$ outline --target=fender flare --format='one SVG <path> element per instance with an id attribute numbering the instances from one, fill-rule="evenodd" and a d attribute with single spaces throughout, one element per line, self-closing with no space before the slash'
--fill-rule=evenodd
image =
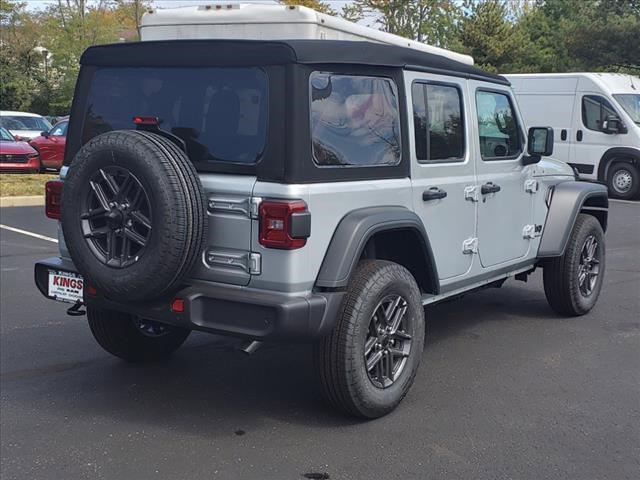
<path id="1" fill-rule="evenodd" d="M 594 210 L 607 213 L 608 203 L 607 187 L 601 184 L 588 182 L 574 181 L 566 181 L 555 186 L 552 196 L 538 252 L 538 258 L 562 256 L 564 252 L 577 217 L 581 210 Z M 606 230 L 606 215 L 603 225 L 603 230 Z"/>
<path id="2" fill-rule="evenodd" d="M 385 207 L 370 207 L 354 210 L 345 215 L 339 223 L 335 231 L 324 257 L 316 282 L 316 287 L 337 289 L 346 287 L 368 241 L 373 236 L 379 232 L 393 230 L 410 230 L 415 232 L 421 244 L 421 249 L 428 265 L 433 266 L 427 274 L 437 291 L 434 293 L 439 293 L 439 283 L 435 260 L 427 234 L 422 222 L 416 213 L 404 207 L 398 206 L 389 206 Z"/>
<path id="3" fill-rule="evenodd" d="M 602 156 L 598 165 L 597 177 L 599 181 L 606 181 L 608 171 L 613 159 L 617 159 L 631 163 L 635 162 L 640 164 L 640 150 L 628 147 L 615 147 L 607 150 Z"/>

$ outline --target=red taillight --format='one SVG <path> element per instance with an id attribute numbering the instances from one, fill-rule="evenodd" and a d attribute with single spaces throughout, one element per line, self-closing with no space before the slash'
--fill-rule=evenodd
<path id="1" fill-rule="evenodd" d="M 290 249 L 302 248 L 306 244 L 306 240 L 310 235 L 310 218 L 306 203 L 301 200 L 263 200 L 259 207 L 259 243 L 267 248 Z"/>
<path id="2" fill-rule="evenodd" d="M 180 298 L 175 298 L 172 302 L 171 307 L 171 311 L 175 313 L 180 313 L 184 312 L 185 307 L 185 303 L 184 299 Z"/>
<path id="3" fill-rule="evenodd" d="M 45 212 L 47 217 L 52 219 L 59 220 L 61 216 L 61 201 L 63 185 L 63 181 L 58 180 L 47 181 L 45 185 Z"/>
<path id="4" fill-rule="evenodd" d="M 139 125 L 151 125 L 158 126 L 160 122 L 158 118 L 159 117 L 139 116 L 134 116 L 133 119 L 134 124 Z"/>

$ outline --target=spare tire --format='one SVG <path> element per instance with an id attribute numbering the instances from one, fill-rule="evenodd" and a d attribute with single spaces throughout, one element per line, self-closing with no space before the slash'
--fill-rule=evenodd
<path id="1" fill-rule="evenodd" d="M 171 141 L 159 135 L 143 131 L 113 131 L 95 137 L 82 147 L 72 162 L 66 177 L 63 191 L 61 224 L 68 250 L 77 269 L 98 292 L 116 301 L 136 301 L 156 298 L 178 288 L 201 254 L 207 229 L 205 196 L 198 174 L 187 156 Z"/>

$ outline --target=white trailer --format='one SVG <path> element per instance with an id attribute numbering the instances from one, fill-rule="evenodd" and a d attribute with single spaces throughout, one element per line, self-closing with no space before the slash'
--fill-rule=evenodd
<path id="1" fill-rule="evenodd" d="M 161 9 L 150 9 L 143 15 L 141 25 L 141 39 L 145 41 L 179 39 L 233 39 L 266 40 L 316 39 L 366 41 L 401 46 L 443 56 L 472 66 L 474 62 L 472 57 L 398 36 L 360 25 L 301 6 L 289 6 L 274 4 L 247 4 L 238 3 L 218 4 Z"/>
<path id="2" fill-rule="evenodd" d="M 611 196 L 622 198 L 632 198 L 640 194 L 640 78 L 635 76 L 609 73 L 568 73 L 564 74 L 523 74 L 505 75 L 510 81 L 515 92 L 520 110 L 527 125 L 551 125 L 554 129 L 554 157 L 570 164 L 584 179 L 606 182 Z"/>

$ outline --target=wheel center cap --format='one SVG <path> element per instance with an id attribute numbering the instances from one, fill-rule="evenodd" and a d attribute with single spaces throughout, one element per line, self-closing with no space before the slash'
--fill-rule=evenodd
<path id="1" fill-rule="evenodd" d="M 113 229 L 121 228 L 124 222 L 124 217 L 123 212 L 117 209 L 112 209 L 106 216 L 108 226 Z"/>

